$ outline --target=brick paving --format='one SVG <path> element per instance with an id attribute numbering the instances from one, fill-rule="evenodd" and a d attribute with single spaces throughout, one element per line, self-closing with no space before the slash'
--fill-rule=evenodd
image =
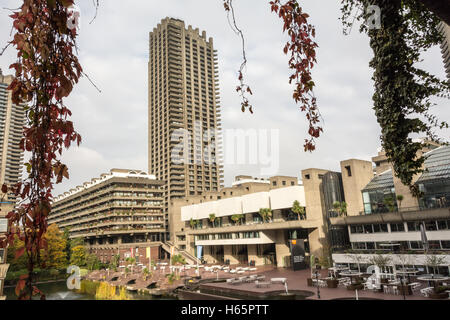
<path id="1" fill-rule="evenodd" d="M 160 291 L 171 291 L 184 285 L 187 278 L 195 277 L 197 275 L 194 268 L 181 272 L 181 279 L 169 284 L 166 276 L 169 272 L 167 266 L 164 271 L 159 268 L 153 272 L 151 277 L 144 281 L 143 276 L 138 268 L 133 274 L 128 274 L 125 279 L 122 272 L 110 272 L 109 277 L 105 270 L 91 272 L 86 278 L 90 280 L 102 281 L 106 281 L 116 285 L 127 286 L 140 290 L 146 290 L 151 283 L 155 284 Z M 202 267 L 200 274 L 202 280 L 211 279 L 225 279 L 251 275 L 253 274 L 264 275 L 269 283 L 271 278 L 287 278 L 288 287 L 288 291 L 306 291 L 313 294 L 305 299 L 317 300 L 317 287 L 311 287 L 307 286 L 307 278 L 311 278 L 311 273 L 310 269 L 295 271 L 282 268 L 277 269 L 271 266 L 263 266 L 252 272 L 247 271 L 242 274 L 232 274 L 223 271 L 215 272 L 205 271 Z M 257 288 L 255 283 L 244 283 L 236 285 L 230 284 L 223 282 L 217 283 L 209 283 L 201 284 L 201 288 L 212 289 L 219 291 L 236 292 L 237 294 L 254 295 L 266 295 L 272 292 L 284 292 L 286 287 L 282 284 L 272 284 L 267 288 Z M 320 287 L 320 296 L 322 300 L 343 299 L 355 299 L 355 291 L 351 291 L 344 287 L 333 288 Z M 358 290 L 358 297 L 364 299 L 399 300 L 404 300 L 403 295 L 388 294 L 366 290 Z M 429 300 L 420 295 L 420 291 L 416 291 L 413 295 L 406 296 L 406 300 Z M 327 277 L 327 270 L 321 270 L 321 278 Z M 126 284 L 131 280 L 135 280 L 136 284 Z M 115 281 L 110 281 L 115 277 L 119 279 Z M 229 266 L 235 268 L 239 266 Z"/>

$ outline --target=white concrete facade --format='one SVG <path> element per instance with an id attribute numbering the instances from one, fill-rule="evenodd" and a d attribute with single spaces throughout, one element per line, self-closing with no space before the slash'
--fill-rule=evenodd
<path id="1" fill-rule="evenodd" d="M 295 200 L 299 201 L 300 205 L 306 207 L 305 194 L 303 186 L 293 186 L 289 187 L 271 190 L 268 192 L 259 192 L 246 195 L 213 201 L 181 207 L 181 220 L 184 221 L 203 219 L 207 219 L 210 214 L 214 213 L 216 217 L 233 216 L 231 215 L 239 214 L 257 212 L 262 208 L 269 208 L 273 210 L 288 208 L 291 208 L 293 203 Z"/>

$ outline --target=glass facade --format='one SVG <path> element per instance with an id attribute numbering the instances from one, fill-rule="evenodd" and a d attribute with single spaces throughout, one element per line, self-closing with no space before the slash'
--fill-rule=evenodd
<path id="1" fill-rule="evenodd" d="M 364 210 L 365 214 L 374 214 L 379 213 L 394 212 L 398 210 L 394 185 L 391 169 L 375 177 L 362 191 L 363 200 L 364 206 Z"/>

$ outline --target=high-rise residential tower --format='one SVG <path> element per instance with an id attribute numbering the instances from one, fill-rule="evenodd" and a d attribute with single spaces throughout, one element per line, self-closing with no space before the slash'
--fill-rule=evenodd
<path id="1" fill-rule="evenodd" d="M 13 80 L 12 75 L 4 76 L 0 68 L 0 186 L 4 183 L 11 185 L 17 183 L 20 178 L 23 164 L 23 152 L 20 148 L 19 144 L 22 137 L 23 128 L 25 120 L 25 111 L 23 106 L 18 106 L 12 103 L 11 91 L 6 90 Z M 13 206 L 15 202 L 15 196 L 9 193 L 1 202 L 2 211 L 0 213 L 4 215 L 10 208 L 4 208 Z"/>
<path id="2" fill-rule="evenodd" d="M 439 31 L 443 34 L 444 38 L 444 39 L 441 45 L 441 50 L 444 62 L 444 65 L 448 79 L 450 80 L 450 26 L 445 23 L 446 22 L 441 22 L 439 25 Z"/>
<path id="3" fill-rule="evenodd" d="M 217 53 L 213 46 L 213 38 L 207 39 L 205 30 L 201 33 L 190 26 L 186 29 L 183 21 L 166 17 L 150 34 L 150 46 L 148 72 L 149 80 L 149 172 L 155 174 L 157 178 L 166 182 L 165 197 L 166 223 L 168 218 L 167 211 L 170 200 L 190 195 L 200 195 L 209 191 L 218 191 L 223 184 L 223 177 L 221 161 L 220 115 Z"/>

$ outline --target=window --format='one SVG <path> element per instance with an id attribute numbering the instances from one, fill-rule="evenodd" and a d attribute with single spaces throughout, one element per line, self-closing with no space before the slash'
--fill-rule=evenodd
<path id="1" fill-rule="evenodd" d="M 272 182 L 273 186 L 276 186 L 277 185 L 276 181 L 274 181 Z"/>
<path id="2" fill-rule="evenodd" d="M 405 231 L 404 224 L 402 223 L 392 223 L 390 224 L 391 228 L 391 232 L 403 232 Z"/>
<path id="3" fill-rule="evenodd" d="M 407 225 L 408 228 L 408 232 L 420 231 L 420 222 L 408 222 Z"/>
<path id="4" fill-rule="evenodd" d="M 440 248 L 440 241 L 436 240 L 430 240 L 429 242 L 428 240 L 429 248 L 429 249 L 434 250 L 439 250 Z"/>
<path id="5" fill-rule="evenodd" d="M 374 224 L 373 227 L 374 232 L 377 233 L 388 232 L 388 229 L 387 224 Z"/>
<path id="6" fill-rule="evenodd" d="M 442 240 L 441 243 L 442 249 L 445 249 L 450 250 L 450 240 Z"/>
<path id="7" fill-rule="evenodd" d="M 366 249 L 366 243 L 364 242 L 353 242 L 352 245 L 353 249 L 359 250 L 363 250 Z"/>
<path id="8" fill-rule="evenodd" d="M 358 233 L 362 233 L 364 232 L 363 227 L 362 225 L 351 225 L 350 228 L 351 233 L 353 234 Z"/>
<path id="9" fill-rule="evenodd" d="M 418 250 L 423 249 L 422 242 L 420 241 L 410 241 L 410 245 L 411 249 L 416 250 Z"/>
<path id="10" fill-rule="evenodd" d="M 286 181 L 282 181 L 282 185 L 285 186 L 286 185 Z"/>
<path id="11" fill-rule="evenodd" d="M 364 225 L 364 233 L 373 233 L 373 229 L 372 225 L 368 224 L 370 225 Z"/>
<path id="12" fill-rule="evenodd" d="M 373 242 L 367 242 L 366 245 L 367 249 L 370 250 L 374 250 L 375 248 L 375 243 Z"/>
<path id="13" fill-rule="evenodd" d="M 450 220 L 440 220 L 438 221 L 437 222 L 438 226 L 438 230 L 448 230 L 450 226 Z"/>
<path id="14" fill-rule="evenodd" d="M 293 181 L 291 181 L 291 186 L 294 186 L 295 184 L 295 182 Z"/>
<path id="15" fill-rule="evenodd" d="M 429 221 L 425 222 L 425 227 L 427 231 L 435 231 L 437 230 L 437 226 L 436 221 Z"/>
<path id="16" fill-rule="evenodd" d="M 347 172 L 347 176 L 350 177 L 352 176 L 351 167 L 349 166 L 345 166 L 345 168 Z"/>

